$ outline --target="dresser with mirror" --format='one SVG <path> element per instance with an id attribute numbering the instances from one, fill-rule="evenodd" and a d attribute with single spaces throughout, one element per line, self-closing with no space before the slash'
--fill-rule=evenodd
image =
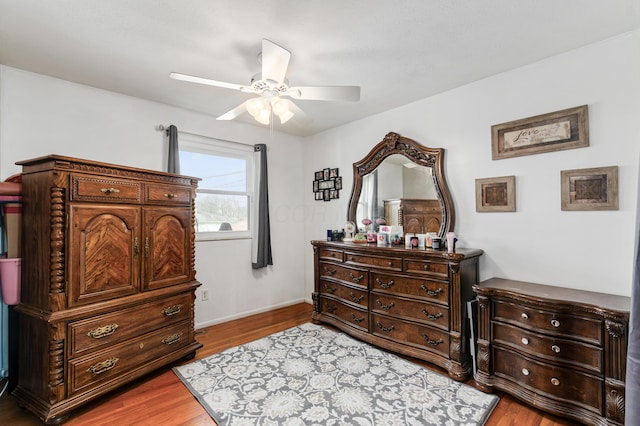
<path id="1" fill-rule="evenodd" d="M 355 337 L 386 349 L 425 360 L 446 369 L 453 379 L 463 381 L 471 376 L 472 366 L 468 339 L 469 331 L 465 303 L 475 297 L 471 287 L 478 282 L 481 250 L 459 248 L 453 252 L 428 248 L 409 249 L 402 245 L 328 241 L 312 241 L 314 253 L 313 321 L 327 323 Z M 363 159 L 353 164 L 353 186 L 346 219 L 362 227 L 363 219 L 371 219 L 374 230 L 379 218 L 404 226 L 415 226 L 415 233 L 434 232 L 442 238 L 454 231 L 455 215 L 453 202 L 444 173 L 444 149 L 426 147 L 411 139 L 392 132 L 387 134 Z"/>

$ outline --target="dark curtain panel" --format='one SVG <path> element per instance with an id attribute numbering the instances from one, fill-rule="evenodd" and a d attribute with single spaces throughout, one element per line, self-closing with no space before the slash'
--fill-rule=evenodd
<path id="1" fill-rule="evenodd" d="M 267 152 L 266 144 L 255 144 L 254 151 L 258 156 L 258 164 L 259 168 L 258 173 L 258 188 L 256 188 L 257 198 L 257 219 L 255 222 L 257 225 L 257 242 L 256 235 L 254 231 L 254 244 L 258 244 L 255 251 L 255 256 L 252 260 L 252 265 L 254 269 L 264 268 L 269 265 L 273 265 L 270 236 L 270 222 L 269 217 L 268 194 Z"/>
<path id="2" fill-rule="evenodd" d="M 630 323 L 628 348 L 627 355 L 625 390 L 625 399 L 626 403 L 625 412 L 625 424 L 628 426 L 640 426 L 640 174 L 639 172 L 638 187 L 638 196 L 636 216 L 634 263 L 632 287 Z"/>
<path id="3" fill-rule="evenodd" d="M 179 174 L 180 172 L 179 151 L 178 140 L 178 131 L 177 126 L 171 125 L 167 128 L 166 133 L 169 139 L 168 158 L 168 165 L 167 172 L 172 173 Z"/>

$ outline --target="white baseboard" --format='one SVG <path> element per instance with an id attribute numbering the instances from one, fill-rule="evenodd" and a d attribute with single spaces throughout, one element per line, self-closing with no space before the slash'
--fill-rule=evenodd
<path id="1" fill-rule="evenodd" d="M 302 299 L 297 299 L 274 305 L 272 305 L 255 310 L 247 311 L 232 315 L 208 321 L 197 323 L 195 325 L 195 330 L 202 328 L 234 320 L 261 313 L 266 312 L 280 308 L 289 306 L 300 303 L 304 303 L 313 304 L 311 299 L 304 298 Z"/>

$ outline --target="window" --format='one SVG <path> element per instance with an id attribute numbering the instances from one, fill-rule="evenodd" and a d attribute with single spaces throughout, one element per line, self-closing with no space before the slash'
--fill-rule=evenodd
<path id="1" fill-rule="evenodd" d="M 253 185 L 253 147 L 195 135 L 180 133 L 180 174 L 202 178 L 198 185 L 196 201 L 196 240 L 204 240 L 250 238 L 251 222 L 250 216 Z"/>

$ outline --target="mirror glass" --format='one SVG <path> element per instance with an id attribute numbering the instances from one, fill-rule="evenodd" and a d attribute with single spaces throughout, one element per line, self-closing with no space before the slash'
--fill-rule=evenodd
<path id="1" fill-rule="evenodd" d="M 376 232 L 381 224 L 402 226 L 405 233 L 422 233 L 433 232 L 442 237 L 449 231 L 453 231 L 454 219 L 453 203 L 443 174 L 443 162 L 444 150 L 440 148 L 427 148 L 412 140 L 391 132 L 379 143 L 359 162 L 353 164 L 354 179 L 347 220 L 355 222 L 360 231 L 364 231 L 367 218 L 372 222 L 367 228 Z"/>

